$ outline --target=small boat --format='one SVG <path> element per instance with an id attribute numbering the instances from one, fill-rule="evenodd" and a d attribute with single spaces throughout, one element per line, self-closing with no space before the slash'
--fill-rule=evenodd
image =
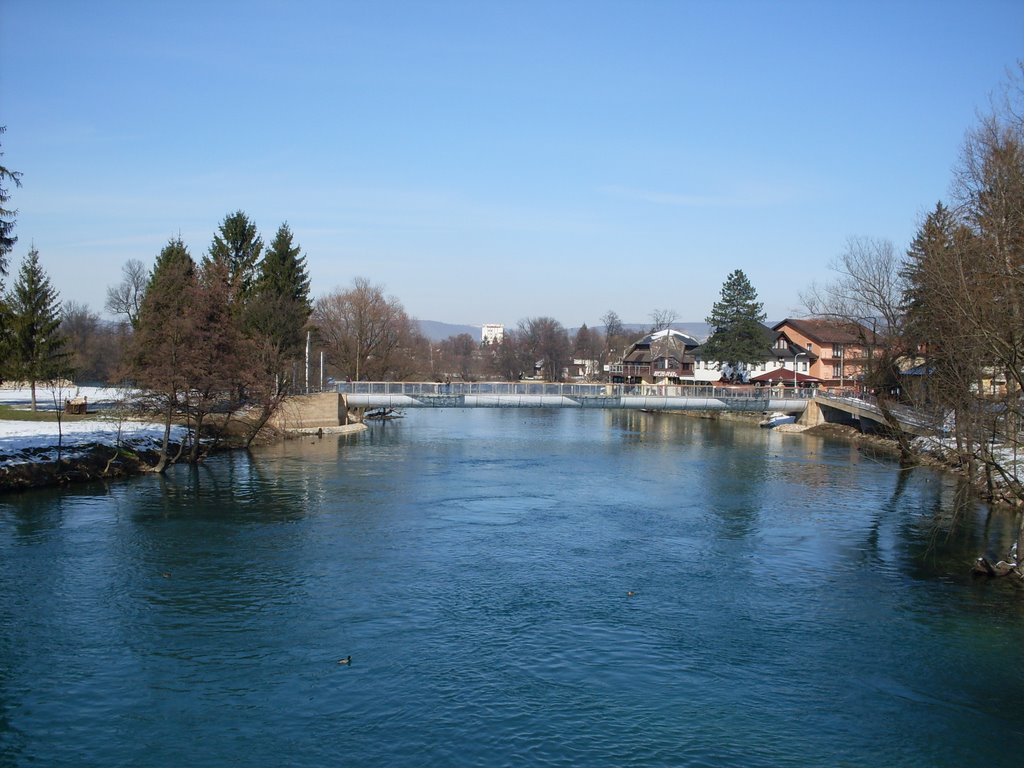
<path id="1" fill-rule="evenodd" d="M 779 412 L 775 412 L 770 414 L 766 413 L 764 419 L 759 422 L 759 426 L 765 428 L 772 428 L 784 424 L 790 424 L 796 422 L 796 416 Z"/>

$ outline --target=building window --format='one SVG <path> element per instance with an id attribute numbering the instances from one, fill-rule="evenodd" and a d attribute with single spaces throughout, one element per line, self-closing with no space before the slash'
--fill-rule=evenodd
<path id="1" fill-rule="evenodd" d="M 843 345 L 838 343 L 833 343 L 832 348 L 832 357 L 843 358 Z"/>
<path id="2" fill-rule="evenodd" d="M 833 378 L 841 378 L 841 364 L 833 364 Z"/>
<path id="3" fill-rule="evenodd" d="M 812 344 L 811 342 L 807 342 L 806 345 L 806 350 L 809 352 L 813 351 L 812 350 Z"/>

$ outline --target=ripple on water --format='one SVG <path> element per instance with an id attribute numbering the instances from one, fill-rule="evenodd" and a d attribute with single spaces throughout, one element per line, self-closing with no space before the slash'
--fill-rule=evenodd
<path id="1" fill-rule="evenodd" d="M 643 765 L 996 764 L 1019 743 L 1024 731 L 992 695 L 1024 683 L 1018 644 L 1024 621 L 1014 596 L 952 577 L 962 554 L 1001 540 L 1012 526 L 978 516 L 961 535 L 935 537 L 921 519 L 947 519 L 941 487 L 904 481 L 882 465 L 851 464 L 848 449 L 703 422 L 635 414 L 420 413 L 352 442 L 278 447 L 275 454 L 210 462 L 203 470 L 120 484 L 99 495 L 61 491 L 4 502 L 0 527 L 0 763 L 15 765 L 328 765 Z"/>

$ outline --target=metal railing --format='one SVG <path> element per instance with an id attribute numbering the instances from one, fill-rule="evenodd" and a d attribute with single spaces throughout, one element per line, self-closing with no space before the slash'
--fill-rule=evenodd
<path id="1" fill-rule="evenodd" d="M 888 405 L 888 410 L 904 430 L 916 431 L 919 435 L 922 431 L 933 432 L 942 432 L 942 419 L 940 415 L 926 413 L 906 405 L 894 402 Z M 863 394 L 819 392 L 817 398 L 848 411 L 864 412 L 870 414 L 873 419 L 879 423 L 885 423 L 885 418 L 875 396 L 867 393 Z"/>
<path id="2" fill-rule="evenodd" d="M 539 395 L 572 398 L 601 398 L 634 396 L 645 397 L 671 397 L 761 400 L 766 398 L 807 399 L 813 397 L 813 390 L 797 387 L 727 387 L 685 384 L 680 385 L 644 384 L 635 385 L 621 384 L 600 384 L 520 382 L 339 382 L 337 386 L 338 393 L 372 395 L 402 395 L 413 397 L 496 396 Z"/>

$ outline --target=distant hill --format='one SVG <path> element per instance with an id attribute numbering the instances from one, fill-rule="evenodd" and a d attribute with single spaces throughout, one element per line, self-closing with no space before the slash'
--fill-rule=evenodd
<path id="1" fill-rule="evenodd" d="M 711 326 L 703 322 L 678 322 L 672 323 L 671 328 L 690 335 L 701 342 L 705 341 L 711 334 Z M 650 325 L 644 324 L 624 324 L 625 329 L 636 332 L 638 337 L 644 334 L 650 329 Z M 604 328 L 599 328 L 603 332 Z"/>
<path id="2" fill-rule="evenodd" d="M 479 341 L 481 336 L 481 326 L 452 324 L 435 321 L 419 320 L 420 331 L 431 341 L 441 341 L 465 333 Z M 703 342 L 711 334 L 711 328 L 707 323 L 697 322 L 672 323 L 673 328 L 693 336 L 699 341 Z M 649 325 L 641 324 L 624 324 L 624 328 L 640 337 L 649 330 Z M 595 326 L 594 329 L 604 333 L 604 326 Z M 570 335 L 576 334 L 577 328 L 568 329 Z"/>
<path id="3" fill-rule="evenodd" d="M 453 336 L 457 336 L 464 333 L 473 337 L 476 341 L 480 341 L 481 337 L 481 326 L 451 324 L 435 321 L 422 320 L 418 321 L 421 333 L 432 341 L 443 341 Z"/>
<path id="4" fill-rule="evenodd" d="M 671 325 L 672 328 L 692 336 L 700 342 L 704 342 L 711 335 L 711 326 L 706 323 L 700 322 L 676 322 Z M 635 335 L 638 338 L 646 334 L 650 329 L 650 324 L 624 323 L 623 328 L 628 332 Z M 594 326 L 592 329 L 605 334 L 605 326 Z M 575 333 L 576 329 L 571 329 L 570 334 Z"/>

